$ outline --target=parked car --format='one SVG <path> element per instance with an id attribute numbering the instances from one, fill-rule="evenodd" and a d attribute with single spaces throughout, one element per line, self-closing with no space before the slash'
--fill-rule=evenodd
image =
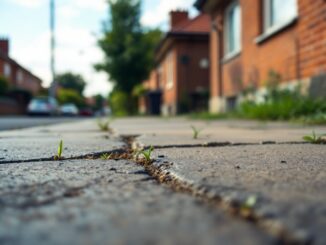
<path id="1" fill-rule="evenodd" d="M 27 110 L 28 115 L 46 115 L 51 116 L 60 114 L 59 113 L 59 109 L 57 101 L 54 98 L 50 97 L 38 97 L 33 99 L 32 99 L 28 105 Z"/>
<path id="2" fill-rule="evenodd" d="M 79 112 L 79 111 L 76 105 L 71 103 L 67 104 L 62 105 L 60 109 L 61 115 L 68 116 L 77 116 Z"/>
<path id="3" fill-rule="evenodd" d="M 83 108 L 79 110 L 79 115 L 82 116 L 93 116 L 94 114 L 93 110 L 89 108 Z"/>

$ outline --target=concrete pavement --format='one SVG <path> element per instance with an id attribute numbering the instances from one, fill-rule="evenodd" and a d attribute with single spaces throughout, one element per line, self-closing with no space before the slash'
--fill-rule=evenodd
<path id="1" fill-rule="evenodd" d="M 325 244 L 326 215 L 326 146 L 302 143 L 302 136 L 314 130 L 318 133 L 326 132 L 326 127 L 304 127 L 279 123 L 264 124 L 246 121 L 219 121 L 215 122 L 191 121 L 183 119 L 130 118 L 114 120 L 111 125 L 115 134 L 99 131 L 94 120 L 13 131 L 0 132 L 1 147 L 0 152 L 0 223 L 0 242 L 4 244 L 81 244 L 107 243 L 112 244 L 251 244 L 302 243 Z M 139 165 L 133 159 L 101 160 L 96 153 L 128 149 L 132 146 L 136 147 L 155 145 L 153 164 Z M 77 160 L 44 161 L 39 159 L 55 155 L 59 139 L 64 139 L 64 157 L 74 156 Z M 198 139 L 193 139 L 190 125 L 203 129 Z M 133 135 L 132 143 L 122 136 Z M 94 153 L 86 158 L 82 155 Z M 22 159 L 30 162 L 19 163 Z"/>

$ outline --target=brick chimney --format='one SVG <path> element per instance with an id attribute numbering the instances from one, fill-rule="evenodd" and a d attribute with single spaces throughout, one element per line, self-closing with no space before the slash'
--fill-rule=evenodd
<path id="1" fill-rule="evenodd" d="M 0 37 L 0 51 L 6 55 L 8 56 L 9 54 L 9 39 L 7 38 Z"/>
<path id="2" fill-rule="evenodd" d="M 188 11 L 181 10 L 177 10 L 175 11 L 171 11 L 170 14 L 170 28 L 172 29 L 176 27 L 180 23 L 189 19 L 188 12 Z"/>

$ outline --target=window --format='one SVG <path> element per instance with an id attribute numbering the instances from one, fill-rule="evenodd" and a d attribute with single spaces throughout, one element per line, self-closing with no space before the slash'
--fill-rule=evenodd
<path id="1" fill-rule="evenodd" d="M 167 80 L 166 87 L 167 89 L 171 89 L 173 87 L 174 79 L 174 69 L 173 54 L 174 53 L 170 52 L 167 57 Z"/>
<path id="2" fill-rule="evenodd" d="M 202 58 L 199 62 L 199 67 L 203 69 L 207 69 L 209 66 L 209 60 L 206 58 Z"/>
<path id="3" fill-rule="evenodd" d="M 23 83 L 23 74 L 21 70 L 17 70 L 19 71 L 16 73 L 16 79 L 20 85 L 21 84 Z"/>
<path id="4" fill-rule="evenodd" d="M 241 11 L 240 6 L 238 1 L 234 1 L 226 10 L 225 15 L 225 51 L 226 57 L 229 57 L 234 55 L 240 52 L 241 46 Z"/>
<path id="5" fill-rule="evenodd" d="M 11 68 L 10 64 L 6 63 L 4 65 L 4 76 L 8 78 L 11 76 Z"/>
<path id="6" fill-rule="evenodd" d="M 158 85 L 160 89 L 163 89 L 164 85 L 163 84 L 163 79 L 162 74 L 163 72 L 162 65 L 160 64 L 157 70 L 157 77 Z"/>
<path id="7" fill-rule="evenodd" d="M 264 32 L 270 32 L 278 28 L 287 24 L 297 17 L 297 0 L 264 0 Z"/>

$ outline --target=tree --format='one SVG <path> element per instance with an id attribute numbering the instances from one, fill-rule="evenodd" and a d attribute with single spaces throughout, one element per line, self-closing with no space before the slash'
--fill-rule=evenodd
<path id="1" fill-rule="evenodd" d="M 78 93 L 78 91 L 71 89 L 60 89 L 58 92 L 57 97 L 60 104 L 72 103 L 79 107 L 79 108 L 84 106 L 85 104 L 84 98 Z"/>
<path id="2" fill-rule="evenodd" d="M 100 47 L 104 53 L 105 57 L 104 62 L 96 65 L 95 68 L 109 73 L 110 80 L 114 82 L 114 92 L 118 93 L 123 92 L 128 96 L 127 111 L 130 113 L 134 112 L 136 104 L 131 94 L 134 86 L 140 83 L 147 78 L 152 67 L 154 54 L 154 48 L 161 36 L 160 30 L 144 30 L 140 24 L 141 4 L 140 0 L 108 0 L 111 18 L 104 24 L 103 36 L 98 42 Z"/>
<path id="3" fill-rule="evenodd" d="M 95 101 L 94 109 L 97 110 L 101 110 L 103 108 L 104 100 L 103 96 L 100 94 L 94 96 L 93 97 Z"/>
<path id="4" fill-rule="evenodd" d="M 60 87 L 65 88 L 63 89 L 68 89 L 76 91 L 81 96 L 86 85 L 86 83 L 82 76 L 77 74 L 74 74 L 70 72 L 68 72 L 66 73 L 60 74 L 56 76 L 56 80 Z"/>

